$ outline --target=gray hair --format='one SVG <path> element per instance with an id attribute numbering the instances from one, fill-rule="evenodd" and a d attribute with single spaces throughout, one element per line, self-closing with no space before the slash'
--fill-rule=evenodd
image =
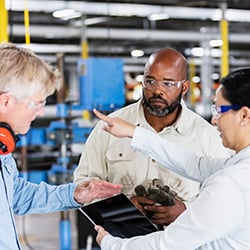
<path id="1" fill-rule="evenodd" d="M 0 93 L 9 93 L 20 99 L 31 96 L 37 93 L 41 92 L 48 96 L 54 93 L 54 91 L 59 89 L 62 83 L 60 75 L 58 70 L 53 68 L 43 60 L 32 52 L 29 48 L 23 48 L 11 43 L 0 43 Z"/>

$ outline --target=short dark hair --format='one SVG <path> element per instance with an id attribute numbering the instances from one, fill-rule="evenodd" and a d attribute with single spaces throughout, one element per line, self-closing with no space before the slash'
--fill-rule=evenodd
<path id="1" fill-rule="evenodd" d="M 220 83 L 222 86 L 222 93 L 223 97 L 233 105 L 236 105 L 242 107 L 242 106 L 246 106 L 250 108 L 250 68 L 242 68 L 244 69 L 239 69 L 234 71 L 230 73 L 225 77 L 221 79 Z"/>

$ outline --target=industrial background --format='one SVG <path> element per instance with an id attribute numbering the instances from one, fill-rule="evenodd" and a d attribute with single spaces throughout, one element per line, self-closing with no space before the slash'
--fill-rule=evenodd
<path id="1" fill-rule="evenodd" d="M 46 181 L 53 184 L 59 184 L 72 181 L 72 172 L 77 163 L 85 141 L 96 122 L 91 112 L 94 106 L 108 113 L 140 98 L 141 94 L 141 86 L 139 82 L 142 76 L 145 63 L 151 53 L 163 47 L 173 47 L 185 55 L 189 63 L 189 72 L 190 88 L 186 101 L 188 106 L 208 120 L 211 115 L 210 110 L 213 94 L 217 86 L 218 80 L 232 70 L 250 65 L 249 36 L 250 20 L 250 0 L 199 0 L 195 1 L 171 0 L 142 0 L 72 1 L 50 0 L 0 0 L 0 42 L 10 41 L 30 48 L 48 62 L 58 67 L 64 75 L 64 85 L 61 91 L 47 100 L 44 117 L 36 120 L 28 134 L 22 137 L 14 154 L 22 175 L 34 182 Z M 47 215 L 29 216 L 22 218 L 17 218 L 20 235 L 24 249 L 51 249 L 55 250 L 78 249 L 76 238 L 77 232 L 74 212 L 65 212 Z"/>

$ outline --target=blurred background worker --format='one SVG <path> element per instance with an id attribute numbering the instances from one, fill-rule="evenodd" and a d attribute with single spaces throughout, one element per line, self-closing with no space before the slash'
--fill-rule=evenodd
<path id="1" fill-rule="evenodd" d="M 102 179 L 114 183 L 119 183 L 123 184 L 123 192 L 128 195 L 136 206 L 144 213 L 153 212 L 151 219 L 154 224 L 165 226 L 174 221 L 185 209 L 184 202 L 193 201 L 199 192 L 200 183 L 182 177 L 161 166 L 156 160 L 131 149 L 130 144 L 130 139 L 120 139 L 103 132 L 101 128 L 101 123 L 98 123 L 90 135 L 83 149 L 79 164 L 74 173 L 74 181 L 78 183 L 84 180 L 95 179 Z M 229 151 L 223 147 L 221 140 L 215 128 L 207 121 L 186 107 L 182 97 L 188 92 L 189 84 L 187 73 L 188 65 L 186 60 L 182 54 L 171 48 L 166 48 L 155 52 L 149 57 L 145 67 L 142 83 L 143 89 L 143 97 L 138 101 L 112 113 L 111 116 L 118 116 L 138 126 L 144 127 L 156 132 L 162 137 L 180 144 L 186 147 L 200 155 L 208 155 L 216 157 L 224 157 L 229 155 Z M 166 185 L 177 194 L 174 206 L 155 206 L 155 201 L 144 197 L 136 196 L 134 190 L 136 186 L 142 184 L 147 188 L 155 178 L 160 180 L 163 185 Z M 83 236 L 83 227 L 86 231 L 86 222 L 82 215 L 79 215 L 78 222 L 79 236 L 82 240 L 86 240 Z"/>

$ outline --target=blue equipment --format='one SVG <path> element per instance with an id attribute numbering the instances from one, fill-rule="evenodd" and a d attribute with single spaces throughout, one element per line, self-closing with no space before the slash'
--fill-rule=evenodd
<path id="1" fill-rule="evenodd" d="M 78 70 L 80 90 L 80 101 L 79 106 L 75 106 L 75 108 L 82 109 L 91 110 L 95 108 L 108 111 L 116 109 L 124 106 L 125 102 L 125 88 L 124 83 L 123 62 L 121 59 L 113 58 L 114 59 L 104 58 L 90 58 L 88 59 L 82 59 L 78 61 Z"/>

